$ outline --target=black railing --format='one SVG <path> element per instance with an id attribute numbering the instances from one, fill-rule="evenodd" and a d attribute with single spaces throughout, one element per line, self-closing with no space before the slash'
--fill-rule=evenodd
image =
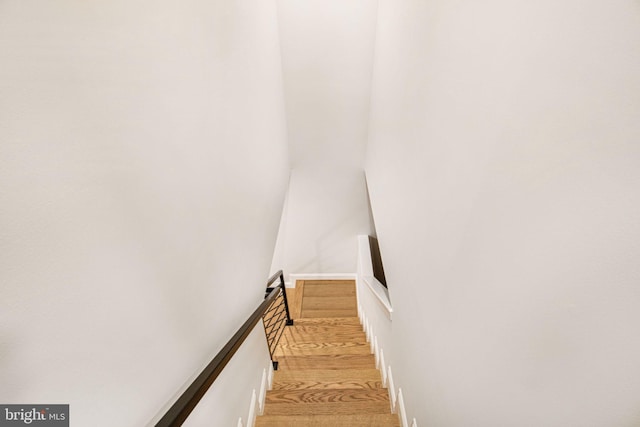
<path id="1" fill-rule="evenodd" d="M 254 328 L 257 323 L 274 304 L 277 299 L 282 299 L 286 316 L 285 321 L 286 325 L 294 324 L 290 317 L 284 284 L 283 274 L 281 269 L 267 281 L 268 290 L 265 299 L 247 320 L 200 374 L 157 423 L 155 427 L 174 427 L 181 426 L 207 391 Z M 276 286 L 269 288 L 279 277 L 281 282 Z M 274 355 L 269 344 L 270 355 Z"/>
<path id="2" fill-rule="evenodd" d="M 271 358 L 273 364 L 274 370 L 278 370 L 278 363 L 274 356 L 277 345 L 284 331 L 285 326 L 293 325 L 293 320 L 290 315 L 282 269 L 269 279 L 266 291 L 267 297 L 275 291 L 280 289 L 279 295 L 275 298 L 263 316 L 263 321 Z M 270 286 L 280 278 L 278 285 L 272 287 Z"/>

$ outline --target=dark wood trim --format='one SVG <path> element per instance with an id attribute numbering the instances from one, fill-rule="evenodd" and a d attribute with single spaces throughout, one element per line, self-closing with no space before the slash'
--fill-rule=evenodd
<path id="1" fill-rule="evenodd" d="M 369 235 L 370 253 L 371 253 L 372 265 L 374 276 L 383 286 L 387 287 L 386 277 L 385 276 L 382 259 L 378 242 L 377 238 Z"/>

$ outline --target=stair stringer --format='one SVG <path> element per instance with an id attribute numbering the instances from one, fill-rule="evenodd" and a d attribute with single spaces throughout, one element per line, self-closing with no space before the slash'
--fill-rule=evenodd
<path id="1" fill-rule="evenodd" d="M 376 367 L 380 372 L 382 380 L 382 384 L 387 390 L 389 394 L 390 408 L 392 414 L 397 414 L 401 427 L 417 427 L 417 421 L 414 417 L 410 426 L 407 417 L 407 413 L 404 402 L 403 392 L 401 388 L 396 386 L 393 379 L 392 369 L 390 365 L 385 363 L 384 354 L 384 350 L 379 343 L 373 327 L 360 303 L 358 309 L 359 317 L 368 341 L 371 347 L 371 353 L 375 356 Z"/>
<path id="2" fill-rule="evenodd" d="M 370 284 L 366 280 L 373 281 L 371 270 L 371 260 L 369 248 L 369 241 L 367 236 L 358 236 L 359 247 L 358 256 L 358 273 L 356 279 L 356 289 L 358 305 L 358 316 L 367 340 L 370 344 L 371 352 L 375 356 L 376 366 L 381 375 L 383 387 L 387 388 L 392 413 L 398 415 L 401 427 L 417 427 L 417 421 L 414 417 L 409 425 L 407 411 L 405 406 L 404 391 L 394 381 L 392 370 L 389 361 L 393 359 L 384 355 L 393 356 L 393 351 L 390 342 L 392 315 L 393 310 L 388 299 L 384 301 L 381 300 L 380 292 L 375 292 Z"/>

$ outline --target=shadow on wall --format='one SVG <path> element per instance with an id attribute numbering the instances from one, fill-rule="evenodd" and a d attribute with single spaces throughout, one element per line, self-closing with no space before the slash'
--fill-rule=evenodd
<path id="1" fill-rule="evenodd" d="M 306 168 L 292 171 L 286 214 L 279 232 L 279 239 L 284 240 L 282 261 L 281 267 L 289 274 L 312 273 L 351 273 L 356 272 L 357 234 L 370 234 L 372 228 L 367 209 L 366 189 L 364 175 L 362 169 Z"/>

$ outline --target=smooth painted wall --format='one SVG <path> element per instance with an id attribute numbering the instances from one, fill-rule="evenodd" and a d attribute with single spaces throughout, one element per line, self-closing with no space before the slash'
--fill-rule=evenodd
<path id="1" fill-rule="evenodd" d="M 278 250 L 273 260 L 272 271 L 283 268 L 287 282 L 290 274 L 327 274 L 346 273 L 355 274 L 357 269 L 357 235 L 371 233 L 366 194 L 366 185 L 363 171 L 350 169 L 305 168 L 292 170 L 287 198 L 287 203 L 278 236 Z"/>
<path id="2" fill-rule="evenodd" d="M 377 0 L 351 0 L 345 1 L 329 0 L 277 0 L 279 17 L 289 146 L 292 168 L 300 169 L 319 164 L 334 167 L 348 167 L 362 169 L 367 135 Z"/>
<path id="3" fill-rule="evenodd" d="M 101 2 L 6 0 L 0 1 L 0 344 L 0 400 L 4 403 L 70 403 L 72 426 L 141 426 L 153 419 L 195 373 L 211 359 L 262 300 L 264 283 L 268 276 L 289 171 L 276 4 L 272 1 L 121 1 Z M 247 415 L 251 389 L 209 409 L 225 425 Z"/>
<path id="4" fill-rule="evenodd" d="M 322 0 L 277 0 L 282 56 L 282 63 L 290 160 L 292 170 L 286 207 L 282 217 L 272 268 L 273 273 L 282 268 L 287 276 L 292 273 L 356 273 L 357 233 L 370 233 L 363 168 L 369 114 L 377 0 L 326 1 Z"/>
<path id="5" fill-rule="evenodd" d="M 263 322 L 259 321 L 210 388 L 183 424 L 184 427 L 221 426 L 237 426 L 240 418 L 243 426 L 250 426 L 253 419 L 258 413 L 260 407 L 259 398 L 261 391 L 263 375 L 266 380 L 272 371 L 272 363 L 267 341 Z M 252 412 L 251 403 L 251 396 L 254 389 L 257 399 Z M 155 426 L 155 418 L 147 427 Z M 265 390 L 268 390 L 268 381 L 265 381 Z"/>
<path id="6" fill-rule="evenodd" d="M 376 39 L 370 135 L 367 149 L 366 172 L 377 231 L 393 306 L 393 361 L 396 384 L 403 388 L 409 419 L 415 416 L 421 426 L 464 427 L 630 427 L 640 425 L 640 244 L 640 4 L 635 1 L 460 1 L 380 0 Z"/>

